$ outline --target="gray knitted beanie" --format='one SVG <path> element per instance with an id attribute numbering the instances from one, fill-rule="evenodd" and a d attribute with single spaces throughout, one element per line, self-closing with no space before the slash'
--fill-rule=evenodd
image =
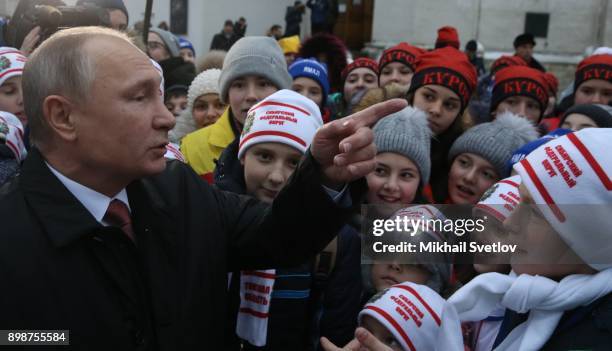
<path id="1" fill-rule="evenodd" d="M 406 157 L 415 163 L 418 168 L 421 177 L 420 184 L 424 185 L 428 183 L 431 169 L 430 148 L 432 131 L 429 129 L 426 113 L 420 110 L 409 106 L 404 109 L 388 116 L 380 120 L 375 126 L 373 130 L 374 134 L 374 142 L 377 148 L 377 153 L 390 152 L 396 153 Z"/>
<path id="2" fill-rule="evenodd" d="M 171 57 L 176 57 L 180 56 L 180 49 L 179 42 L 176 36 L 170 32 L 159 28 L 150 28 L 149 31 L 154 33 L 158 35 L 162 40 L 165 44 Z"/>
<path id="3" fill-rule="evenodd" d="M 292 83 L 292 79 L 288 72 L 286 62 L 282 50 L 276 41 L 270 37 L 254 36 L 249 37 L 244 37 L 237 41 L 230 49 L 225 57 L 223 64 L 223 68 L 219 79 L 220 97 L 224 103 L 228 103 L 228 92 L 231 82 L 238 78 L 249 75 L 256 75 L 270 80 L 279 90 L 284 89 L 289 89 Z"/>
<path id="4" fill-rule="evenodd" d="M 515 150 L 527 143 L 532 141 L 538 138 L 538 133 L 535 126 L 527 119 L 514 114 L 510 112 L 506 112 L 496 117 L 494 121 L 477 125 L 468 130 L 455 141 L 449 152 L 449 162 L 452 163 L 455 157 L 463 153 L 471 153 L 482 157 L 492 164 L 502 179 L 509 175 L 505 166 Z"/>

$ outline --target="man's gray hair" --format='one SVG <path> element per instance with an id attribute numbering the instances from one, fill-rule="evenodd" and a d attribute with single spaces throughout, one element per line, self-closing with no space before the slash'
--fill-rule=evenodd
<path id="1" fill-rule="evenodd" d="M 49 139 L 50 128 L 44 117 L 43 104 L 45 99 L 51 95 L 60 95 L 79 105 L 88 102 L 90 89 L 96 74 L 96 62 L 94 57 L 85 50 L 85 43 L 97 36 L 115 37 L 131 43 L 129 39 L 125 34 L 108 28 L 96 27 L 76 27 L 59 31 L 43 42 L 28 59 L 23 72 L 22 81 L 25 113 L 28 117 L 28 123 L 30 127 L 30 135 L 32 143 L 40 147 Z"/>

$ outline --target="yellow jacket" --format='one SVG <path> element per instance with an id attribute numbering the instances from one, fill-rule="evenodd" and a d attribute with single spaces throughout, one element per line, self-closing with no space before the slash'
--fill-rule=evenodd
<path id="1" fill-rule="evenodd" d="M 218 160 L 222 152 L 236 137 L 231 126 L 229 106 L 219 119 L 213 124 L 207 127 L 200 129 L 185 136 L 181 141 L 181 150 L 187 162 L 195 172 L 210 183 L 213 183 L 213 172 L 216 165 L 215 161 Z"/>

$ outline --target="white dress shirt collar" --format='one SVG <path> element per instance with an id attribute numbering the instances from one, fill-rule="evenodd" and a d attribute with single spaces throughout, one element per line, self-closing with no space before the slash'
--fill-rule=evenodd
<path id="1" fill-rule="evenodd" d="M 55 169 L 49 164 L 45 162 L 51 171 L 62 183 L 81 203 L 92 215 L 96 220 L 104 225 L 108 225 L 102 220 L 107 210 L 110 203 L 113 199 L 117 199 L 123 202 L 131 212 L 126 191 L 124 187 L 122 190 L 112 198 L 100 193 L 74 181 L 65 176 Z"/>

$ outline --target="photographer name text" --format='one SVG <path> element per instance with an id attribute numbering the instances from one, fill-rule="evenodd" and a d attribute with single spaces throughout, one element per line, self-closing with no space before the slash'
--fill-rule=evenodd
<path id="1" fill-rule="evenodd" d="M 377 253 L 514 253 L 518 245 L 497 243 L 489 244 L 479 244 L 475 242 L 462 242 L 454 244 L 439 242 L 429 242 L 411 243 L 403 242 L 396 244 L 385 244 L 381 241 L 373 243 L 372 250 Z"/>

